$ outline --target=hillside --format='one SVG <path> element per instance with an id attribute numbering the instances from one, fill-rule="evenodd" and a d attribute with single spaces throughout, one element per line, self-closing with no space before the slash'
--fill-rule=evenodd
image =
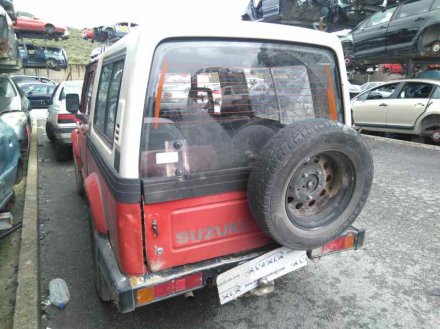
<path id="1" fill-rule="evenodd" d="M 64 48 L 67 53 L 69 64 L 87 64 L 89 61 L 91 51 L 96 47 L 98 47 L 98 44 L 88 41 L 81 39 L 81 30 L 72 28 L 70 28 L 70 38 L 66 40 L 54 41 L 53 40 L 49 41 L 40 40 L 32 39 L 23 39 L 23 43 L 33 43 L 41 46 L 48 45 L 46 46 L 60 47 Z"/>

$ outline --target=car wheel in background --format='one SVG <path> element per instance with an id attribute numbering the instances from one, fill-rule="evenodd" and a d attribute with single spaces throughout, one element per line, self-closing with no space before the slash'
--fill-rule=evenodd
<path id="1" fill-rule="evenodd" d="M 48 59 L 46 63 L 47 67 L 53 69 L 55 69 L 57 65 L 56 64 L 54 60 L 52 59 Z"/>
<path id="2" fill-rule="evenodd" d="M 342 124 L 323 119 L 314 119 L 295 123 L 282 129 L 267 142 L 258 156 L 249 178 L 247 193 L 251 211 L 257 223 L 269 236 L 282 245 L 294 249 L 304 250 L 321 246 L 339 235 L 350 226 L 360 213 L 369 195 L 373 177 L 373 163 L 372 158 L 364 142 L 356 131 Z"/>
<path id="3" fill-rule="evenodd" d="M 12 194 L 11 198 L 9 200 L 2 209 L 0 209 L 1 212 L 11 212 L 14 207 L 16 200 L 15 191 L 13 191 Z"/>
<path id="4" fill-rule="evenodd" d="M 51 142 L 54 142 L 55 138 L 55 136 L 49 123 L 47 122 L 46 121 L 45 131 L 46 129 L 46 134 L 48 138 Z"/>
<path id="5" fill-rule="evenodd" d="M 55 34 L 56 30 L 55 26 L 51 24 L 46 24 L 44 27 L 44 33 L 50 35 L 51 35 Z"/>
<path id="6" fill-rule="evenodd" d="M 72 148 L 70 145 L 66 145 L 60 144 L 56 139 L 53 143 L 54 153 L 55 151 L 55 157 L 57 161 L 67 161 L 71 159 L 72 155 Z"/>
<path id="7" fill-rule="evenodd" d="M 15 179 L 15 184 L 19 184 L 21 181 L 23 177 L 23 163 L 22 159 L 19 159 L 18 163 L 17 168 Z"/>

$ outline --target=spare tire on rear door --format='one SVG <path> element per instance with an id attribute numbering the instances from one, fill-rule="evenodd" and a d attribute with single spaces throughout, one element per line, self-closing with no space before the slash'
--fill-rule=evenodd
<path id="1" fill-rule="evenodd" d="M 374 171 L 372 158 L 366 146 L 356 131 L 339 123 L 323 119 L 313 119 L 295 123 L 282 129 L 267 142 L 259 155 L 250 175 L 247 194 L 251 211 L 258 224 L 269 236 L 282 245 L 294 249 L 308 249 L 321 246 L 336 237 L 349 227 L 360 213 L 369 195 Z"/>

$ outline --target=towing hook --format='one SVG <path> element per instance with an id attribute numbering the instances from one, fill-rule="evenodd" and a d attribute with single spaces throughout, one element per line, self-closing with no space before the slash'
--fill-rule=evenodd
<path id="1" fill-rule="evenodd" d="M 269 281 L 267 278 L 263 278 L 259 280 L 258 279 L 258 284 L 257 288 L 256 288 L 251 291 L 251 294 L 256 296 L 261 297 L 269 294 L 273 292 L 275 288 L 274 281 L 274 280 Z"/>

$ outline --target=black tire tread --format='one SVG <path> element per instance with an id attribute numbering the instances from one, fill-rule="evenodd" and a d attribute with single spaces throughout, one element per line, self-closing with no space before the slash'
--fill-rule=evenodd
<path id="1" fill-rule="evenodd" d="M 324 119 L 313 119 L 294 123 L 280 130 L 263 148 L 255 163 L 250 175 L 247 193 L 252 212 L 257 223 L 264 232 L 277 241 L 283 240 L 276 229 L 276 224 L 271 220 L 266 220 L 266 218 L 271 218 L 271 190 L 270 186 L 275 181 L 275 177 L 280 167 L 284 165 L 282 161 L 287 158 L 285 156 L 311 136 L 325 130 L 344 129 L 357 137 L 360 143 L 365 144 L 358 134 L 351 128 L 343 128 L 342 124 Z M 358 216 L 367 200 L 369 193 L 365 193 L 355 209 L 346 228 L 350 225 L 353 220 Z M 296 249 L 302 249 L 301 245 L 290 243 Z M 271 162 L 266 159 L 276 157 L 277 161 Z"/>

